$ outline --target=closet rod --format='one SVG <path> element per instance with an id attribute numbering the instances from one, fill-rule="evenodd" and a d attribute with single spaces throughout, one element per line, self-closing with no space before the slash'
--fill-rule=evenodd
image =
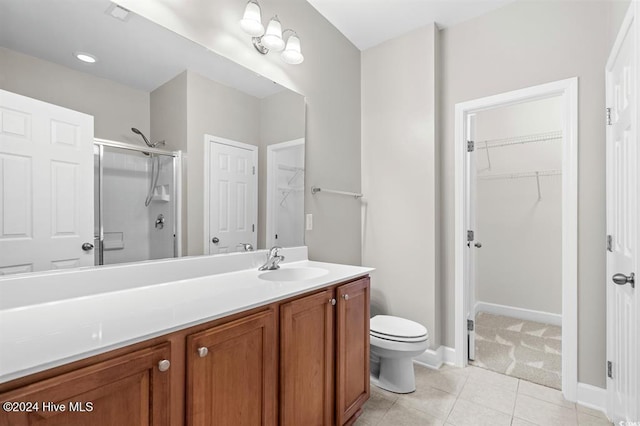
<path id="1" fill-rule="evenodd" d="M 492 139 L 480 141 L 477 144 L 478 150 L 512 145 L 546 141 L 559 139 L 563 138 L 563 131 L 551 131 L 553 132 L 548 132 L 501 139 Z"/>
<path id="2" fill-rule="evenodd" d="M 314 195 L 319 192 L 331 193 L 335 194 L 351 196 L 357 199 L 362 198 L 364 194 L 342 191 L 327 189 L 323 189 L 319 187 L 312 187 L 310 192 Z"/>
<path id="3" fill-rule="evenodd" d="M 509 173 L 498 174 L 494 174 L 478 175 L 478 180 L 493 180 L 514 179 L 551 176 L 561 175 L 562 171 L 558 169 L 554 170 L 533 171 L 529 172 Z"/>

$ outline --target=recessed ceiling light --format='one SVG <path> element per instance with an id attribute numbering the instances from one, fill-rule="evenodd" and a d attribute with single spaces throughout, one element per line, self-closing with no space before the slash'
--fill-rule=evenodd
<path id="1" fill-rule="evenodd" d="M 106 13 L 113 17 L 122 21 L 127 21 L 129 17 L 130 11 L 127 9 L 115 4 L 116 3 L 113 3 L 107 8 Z"/>
<path id="2" fill-rule="evenodd" d="M 77 59 L 83 62 L 92 64 L 93 63 L 97 61 L 96 57 L 90 54 L 83 52 L 75 52 L 74 55 Z"/>

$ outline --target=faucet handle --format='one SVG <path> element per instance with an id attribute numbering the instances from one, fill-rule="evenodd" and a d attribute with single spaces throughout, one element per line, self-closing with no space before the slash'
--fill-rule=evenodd
<path id="1" fill-rule="evenodd" d="M 268 255 L 269 257 L 273 257 L 278 256 L 279 253 L 278 252 L 283 248 L 280 246 L 273 246 L 269 251 Z"/>

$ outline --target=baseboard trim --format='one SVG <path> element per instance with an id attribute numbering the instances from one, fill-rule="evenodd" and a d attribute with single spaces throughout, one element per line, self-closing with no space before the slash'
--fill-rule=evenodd
<path id="1" fill-rule="evenodd" d="M 453 365 L 455 361 L 455 349 L 445 346 L 441 346 L 434 350 L 430 348 L 422 354 L 413 359 L 414 363 L 433 369 L 439 369 L 444 364 L 448 364 Z"/>
<path id="2" fill-rule="evenodd" d="M 606 389 L 583 383 L 578 382 L 577 387 L 577 403 L 586 407 L 601 411 L 606 414 L 607 396 Z"/>
<path id="3" fill-rule="evenodd" d="M 562 315 L 545 312 L 509 306 L 485 302 L 476 302 L 474 309 L 476 313 L 479 312 L 485 312 L 498 315 L 502 315 L 520 319 L 554 325 L 558 326 L 562 326 Z"/>

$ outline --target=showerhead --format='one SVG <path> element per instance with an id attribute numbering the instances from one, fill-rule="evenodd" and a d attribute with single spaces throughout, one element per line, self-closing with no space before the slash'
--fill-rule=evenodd
<path id="1" fill-rule="evenodd" d="M 154 147 L 154 145 L 149 142 L 149 141 L 141 131 L 136 128 L 133 128 L 132 126 L 131 130 L 136 134 L 140 135 L 143 139 L 146 144 L 150 147 Z"/>

